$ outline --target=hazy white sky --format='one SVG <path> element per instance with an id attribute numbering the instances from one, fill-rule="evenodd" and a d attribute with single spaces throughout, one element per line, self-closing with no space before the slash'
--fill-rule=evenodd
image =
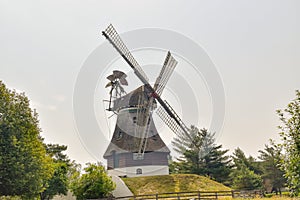
<path id="1" fill-rule="evenodd" d="M 300 88 L 300 22 L 300 1 L 255 0 L 243 1 L 238 0 L 218 1 L 161 1 L 157 0 L 149 1 L 134 0 L 112 1 L 22 1 L 0 0 L 0 78 L 8 87 L 17 89 L 25 92 L 40 115 L 40 124 L 46 141 L 69 145 L 68 153 L 70 157 L 82 163 L 95 161 L 94 157 L 87 152 L 81 143 L 77 133 L 73 115 L 72 100 L 75 82 L 78 74 L 85 60 L 104 40 L 100 33 L 109 23 L 113 23 L 120 33 L 142 28 L 152 27 L 172 30 L 187 36 L 204 48 L 222 77 L 226 98 L 226 111 L 225 122 L 218 142 L 223 144 L 224 148 L 234 149 L 239 147 L 249 155 L 257 155 L 257 151 L 263 148 L 270 138 L 278 139 L 278 131 L 276 127 L 279 123 L 275 110 L 286 106 L 289 101 L 294 98 L 295 90 Z M 100 147 L 107 145 L 99 142 Z M 103 99 L 107 97 L 98 97 Z"/>

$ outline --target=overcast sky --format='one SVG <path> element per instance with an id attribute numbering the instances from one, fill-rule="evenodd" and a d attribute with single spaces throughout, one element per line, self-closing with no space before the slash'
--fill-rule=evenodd
<path id="1" fill-rule="evenodd" d="M 46 142 L 64 144 L 68 145 L 68 155 L 80 163 L 93 162 L 97 159 L 102 159 L 101 151 L 97 158 L 86 150 L 80 139 L 74 118 L 73 101 L 73 93 L 77 77 L 84 63 L 92 52 L 106 40 L 99 34 L 112 22 L 120 33 L 145 28 L 158 28 L 174 31 L 188 37 L 204 49 L 221 76 L 225 93 L 225 118 L 222 131 L 219 133 L 218 142 L 231 151 L 238 147 L 245 151 L 247 155 L 257 155 L 257 151 L 263 148 L 270 138 L 278 139 L 278 129 L 279 121 L 276 115 L 275 110 L 286 106 L 295 96 L 295 90 L 300 88 L 300 1 L 255 0 L 243 1 L 238 0 L 218 1 L 161 1 L 157 0 L 147 1 L 136 0 L 110 1 L 22 1 L 0 0 L 0 78 L 10 88 L 25 92 L 31 101 L 33 107 L 37 109 L 40 117 L 40 123 Z M 106 146 L 107 142 L 99 141 L 99 146 Z M 100 93 L 99 99 L 107 99 Z"/>

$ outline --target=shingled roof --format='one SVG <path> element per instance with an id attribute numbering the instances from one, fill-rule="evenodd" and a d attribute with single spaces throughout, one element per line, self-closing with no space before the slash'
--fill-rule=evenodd
<path id="1" fill-rule="evenodd" d="M 119 116 L 118 119 L 113 136 L 109 145 L 104 155 L 104 158 L 109 156 L 112 155 L 112 152 L 115 151 L 115 153 L 127 153 L 125 152 L 137 153 L 139 149 L 140 141 L 141 143 L 141 138 L 137 136 L 141 133 L 135 132 L 136 128 L 136 124 L 132 123 L 131 124 L 129 119 L 126 126 L 122 121 L 124 118 Z M 159 135 L 151 117 L 150 127 L 147 139 L 145 152 L 163 152 L 170 153 L 170 151 L 163 141 Z"/>
<path id="2" fill-rule="evenodd" d="M 139 105 L 146 104 L 148 101 L 150 97 L 151 92 L 146 89 L 148 88 L 143 85 L 138 88 L 127 94 L 119 98 L 114 101 L 114 105 L 112 109 L 113 111 L 117 111 L 121 110 L 125 108 L 131 107 L 135 107 Z M 156 105 L 155 99 L 154 102 Z"/>
<path id="3" fill-rule="evenodd" d="M 118 113 L 116 126 L 110 143 L 104 155 L 104 157 L 110 156 L 114 150 L 116 154 L 117 153 L 123 153 L 127 152 L 138 153 L 141 140 L 141 136 L 144 131 L 142 127 L 144 119 L 143 117 L 145 113 L 143 112 L 144 107 L 149 100 L 150 93 L 145 86 L 141 86 L 124 96 L 114 101 L 114 105 L 113 110 Z M 150 116 L 150 120 L 149 129 L 147 137 L 146 147 L 145 152 L 164 152 L 169 153 L 170 151 L 161 138 L 158 133 L 153 120 L 152 116 Z M 156 106 L 156 102 L 154 102 L 154 106 Z"/>

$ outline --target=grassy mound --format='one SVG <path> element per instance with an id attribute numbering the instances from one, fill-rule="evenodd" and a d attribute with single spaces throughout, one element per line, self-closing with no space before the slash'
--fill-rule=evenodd
<path id="1" fill-rule="evenodd" d="M 197 191 L 219 191 L 232 190 L 228 187 L 227 187 L 220 183 L 214 181 L 202 176 L 190 174 L 171 174 L 173 175 L 150 176 L 141 177 L 127 178 L 122 178 L 125 183 L 134 194 L 135 195 L 151 194 L 160 193 L 174 192 Z"/>

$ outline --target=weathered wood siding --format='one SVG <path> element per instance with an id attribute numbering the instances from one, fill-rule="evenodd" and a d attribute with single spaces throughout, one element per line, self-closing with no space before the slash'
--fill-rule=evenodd
<path id="1" fill-rule="evenodd" d="M 117 156 L 118 167 L 116 168 L 130 167 L 135 166 L 154 165 L 162 165 L 167 166 L 168 164 L 168 157 L 169 153 L 161 152 L 151 152 L 149 153 L 145 153 L 144 155 L 144 159 L 142 160 L 134 160 L 133 157 L 133 153 L 123 153 L 115 155 Z M 114 163 L 114 155 L 107 157 L 108 169 L 113 169 L 115 168 Z"/>

